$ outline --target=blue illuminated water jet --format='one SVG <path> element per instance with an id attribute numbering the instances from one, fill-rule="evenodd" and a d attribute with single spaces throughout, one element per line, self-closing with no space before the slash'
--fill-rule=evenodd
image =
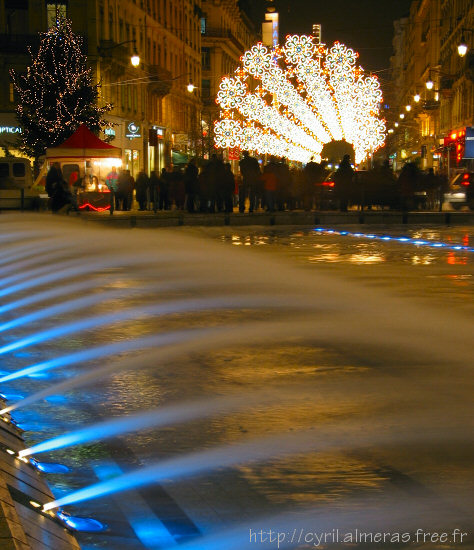
<path id="1" fill-rule="evenodd" d="M 267 396 L 266 400 L 262 395 L 256 394 L 247 395 L 245 397 L 239 396 L 228 396 L 210 401 L 209 398 L 191 403 L 182 403 L 143 412 L 102 422 L 49 440 L 35 445 L 27 449 L 20 451 L 19 456 L 25 457 L 93 441 L 98 439 L 102 441 L 123 434 L 144 429 L 168 426 L 214 415 L 218 413 L 225 414 L 243 407 L 248 407 L 257 404 L 261 405 L 269 400 Z M 280 394 L 279 400 L 283 399 Z"/>
<path id="2" fill-rule="evenodd" d="M 93 294 L 89 294 L 85 296 L 53 305 L 14 319 L 10 321 L 0 324 L 0 333 L 16 328 L 20 326 L 63 313 L 67 313 L 80 310 L 86 308 L 90 308 L 100 303 L 130 294 L 129 289 L 116 289 L 103 292 L 99 295 Z M 147 291 L 144 287 L 143 292 Z"/>
<path id="3" fill-rule="evenodd" d="M 99 316 L 87 318 L 34 334 L 0 347 L 0 355 L 46 341 L 66 336 L 70 334 L 92 329 L 123 320 L 135 320 L 141 318 L 173 314 L 183 312 L 202 311 L 225 308 L 233 308 L 256 307 L 263 305 L 270 307 L 274 305 L 276 301 L 275 297 L 271 299 L 253 298 L 245 296 L 226 296 L 201 299 L 191 299 L 174 302 L 168 302 L 113 312 Z"/>
<path id="4" fill-rule="evenodd" d="M 63 285 L 40 292 L 26 296 L 20 299 L 5 304 L 0 306 L 0 314 L 15 310 L 38 303 L 62 296 L 72 294 L 76 292 L 80 292 L 91 288 L 91 280 L 85 280 L 69 284 Z"/>

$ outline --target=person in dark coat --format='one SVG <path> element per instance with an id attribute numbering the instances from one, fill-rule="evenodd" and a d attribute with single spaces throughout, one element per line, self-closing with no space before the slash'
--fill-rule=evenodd
<path id="1" fill-rule="evenodd" d="M 206 163 L 201 169 L 201 171 L 198 177 L 199 199 L 199 210 L 201 213 L 205 213 L 209 212 L 210 198 L 211 193 L 210 189 L 209 180 L 209 163 Z"/>
<path id="2" fill-rule="evenodd" d="M 310 211 L 314 206 L 318 211 L 322 206 L 322 192 L 320 186 L 316 185 L 323 181 L 325 174 L 325 167 L 321 164 L 315 162 L 312 157 L 310 161 L 304 168 L 304 183 L 302 191 L 303 199 L 303 207 L 306 211 Z"/>
<path id="3" fill-rule="evenodd" d="M 195 162 L 194 158 L 189 161 L 186 167 L 184 175 L 185 201 L 188 212 L 195 212 L 195 204 L 198 187 L 198 169 Z"/>
<path id="4" fill-rule="evenodd" d="M 216 212 L 222 212 L 224 209 L 224 204 L 222 184 L 225 170 L 224 164 L 221 158 L 220 158 L 215 154 L 213 154 L 210 161 L 207 166 L 208 178 L 209 204 L 209 212 L 213 213 Z"/>
<path id="5" fill-rule="evenodd" d="M 149 187 L 149 199 L 153 206 L 153 211 L 156 212 L 159 206 L 160 179 L 157 174 L 156 171 L 152 171 L 150 176 Z"/>
<path id="6" fill-rule="evenodd" d="M 54 190 L 57 184 L 62 184 L 63 180 L 64 180 L 60 166 L 58 162 L 53 163 L 48 172 L 46 177 L 45 188 L 46 192 L 50 198 L 53 196 Z"/>
<path id="7" fill-rule="evenodd" d="M 225 163 L 225 169 L 223 175 L 222 186 L 224 202 L 224 209 L 225 213 L 233 213 L 233 196 L 235 188 L 235 180 L 234 175 L 232 172 L 230 163 Z"/>
<path id="8" fill-rule="evenodd" d="M 138 174 L 136 181 L 135 187 L 136 193 L 136 199 L 139 205 L 139 210 L 142 211 L 147 209 L 148 196 L 150 184 L 150 180 L 148 176 L 143 169 Z"/>
<path id="9" fill-rule="evenodd" d="M 169 191 L 170 203 L 174 203 L 177 210 L 184 210 L 185 198 L 184 175 L 179 168 L 175 167 L 171 174 L 170 181 L 170 189 Z"/>
<path id="10" fill-rule="evenodd" d="M 45 189 L 50 199 L 50 207 L 53 212 L 57 212 L 68 206 L 77 210 L 74 206 L 72 194 L 69 189 L 68 183 L 64 180 L 59 162 L 54 162 L 46 177 Z"/>
<path id="11" fill-rule="evenodd" d="M 170 165 L 167 168 L 163 168 L 161 173 L 159 189 L 159 210 L 169 210 L 170 206 L 169 198 L 169 194 L 171 183 L 171 178 L 172 174 Z"/>
<path id="12" fill-rule="evenodd" d="M 239 212 L 243 213 L 245 210 L 245 201 L 248 196 L 249 199 L 249 213 L 253 212 L 256 205 L 256 194 L 258 190 L 261 173 L 259 164 L 257 159 L 249 155 L 248 151 L 244 151 L 243 156 L 239 163 L 239 166 L 242 177 L 242 183 L 239 189 Z"/>
<path id="13" fill-rule="evenodd" d="M 335 190 L 337 196 L 339 200 L 339 207 L 341 212 L 347 211 L 351 189 L 353 181 L 354 171 L 351 165 L 350 159 L 350 155 L 344 155 L 338 169 L 334 174 Z"/>
<path id="14" fill-rule="evenodd" d="M 416 164 L 412 162 L 408 162 L 403 167 L 398 178 L 398 184 L 401 201 L 401 207 L 403 211 L 406 211 L 414 208 L 415 204 L 415 191 L 421 178 L 421 173 Z"/>
<path id="15" fill-rule="evenodd" d="M 133 193 L 134 181 L 128 169 L 125 169 L 121 171 L 118 179 L 116 197 L 116 209 L 119 210 L 121 209 L 125 211 L 130 210 L 132 201 L 131 198 Z"/>

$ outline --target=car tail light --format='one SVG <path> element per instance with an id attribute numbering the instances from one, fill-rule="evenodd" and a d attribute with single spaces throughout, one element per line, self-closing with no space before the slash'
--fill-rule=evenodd
<path id="1" fill-rule="evenodd" d="M 461 185 L 468 186 L 470 185 L 470 174 L 468 173 L 463 174 L 461 184 Z"/>
<path id="2" fill-rule="evenodd" d="M 334 182 L 330 181 L 326 181 L 322 183 L 323 186 L 334 187 Z"/>

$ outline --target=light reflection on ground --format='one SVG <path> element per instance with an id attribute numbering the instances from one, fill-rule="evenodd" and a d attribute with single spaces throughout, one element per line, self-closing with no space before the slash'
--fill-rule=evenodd
<path id="1" fill-rule="evenodd" d="M 103 419 L 204 397 L 239 395 L 245 403 L 252 391 L 264 391 L 276 396 L 275 402 L 264 406 L 249 405 L 241 411 L 193 421 L 187 424 L 123 435 L 109 442 L 98 442 L 56 452 L 50 458 L 74 468 L 74 475 L 51 477 L 58 497 L 95 481 L 97 465 L 112 460 L 126 470 L 221 444 L 230 445 L 244 438 L 262 438 L 270 434 L 291 434 L 303 429 L 312 430 L 314 440 L 326 441 L 325 433 L 335 424 L 343 447 L 224 469 L 216 468 L 212 473 L 185 480 L 174 479 L 164 484 L 166 491 L 204 534 L 264 516 L 312 506 L 319 512 L 345 510 L 349 498 L 362 510 L 369 503 L 384 503 L 393 490 L 406 501 L 429 492 L 436 496 L 427 500 L 444 511 L 445 499 L 449 501 L 443 521 L 449 528 L 463 522 L 472 487 L 469 480 L 472 452 L 463 436 L 469 424 L 467 400 L 472 379 L 460 377 L 461 366 L 428 360 L 419 355 L 384 349 L 384 342 L 374 341 L 369 349 L 342 338 L 357 329 L 357 317 L 344 308 L 343 289 L 357 288 L 354 282 L 423 304 L 435 304 L 447 314 L 424 320 L 425 324 L 451 322 L 451 311 L 471 314 L 473 306 L 472 253 L 327 234 L 292 228 L 182 228 L 174 233 L 199 235 L 201 242 L 222 241 L 223 259 L 232 259 L 233 246 L 246 247 L 252 258 L 234 277 L 232 271 L 223 274 L 229 279 L 213 280 L 213 270 L 209 269 L 210 290 L 199 286 L 201 294 L 213 296 L 218 286 L 241 290 L 258 293 L 273 273 L 255 274 L 263 280 L 245 279 L 246 267 L 251 270 L 260 254 L 281 266 L 288 263 L 315 278 L 314 296 L 318 296 L 318 273 L 330 274 L 341 296 L 328 296 L 346 315 L 324 342 L 315 338 L 332 312 L 323 294 L 307 324 L 314 325 L 314 339 L 288 331 L 288 338 L 253 346 L 243 339 L 220 350 L 216 347 L 175 360 L 160 362 L 160 350 L 156 349 L 157 365 L 145 371 L 137 367 L 133 354 L 123 354 L 132 366 L 88 387 L 67 392 L 66 401 L 42 401 L 17 413 L 30 444 Z M 9 370 L 84 348 L 170 330 L 233 323 L 241 327 L 254 318 L 270 319 L 272 312 L 228 309 L 210 313 L 186 312 L 159 319 L 141 319 L 119 323 L 31 348 L 31 354 L 7 358 Z M 82 544 L 107 550 L 138 550 L 145 547 L 132 527 L 132 513 L 127 503 L 140 503 L 147 511 L 151 531 L 157 517 L 179 542 L 186 531 L 182 517 L 153 485 L 130 496 L 121 495 L 84 503 L 72 510 L 78 515 L 90 515 L 112 526 L 108 534 L 81 537 Z M 99 296 L 96 312 L 118 311 L 171 297 L 193 297 L 193 291 L 163 289 L 141 295 L 131 291 L 151 282 L 173 282 L 184 271 L 205 278 L 200 271 L 190 266 L 188 256 L 178 259 L 178 268 L 169 275 L 158 253 L 151 268 L 105 268 L 91 283 Z M 433 241 L 472 244 L 470 229 L 388 227 L 382 232 Z M 11 385 L 12 393 L 31 394 L 48 385 L 102 367 L 100 363 L 88 363 L 38 379 L 24 379 Z M 109 288 L 131 288 L 130 296 L 101 304 L 100 293 Z M 220 257 L 203 254 L 196 265 L 220 266 Z M 404 320 L 405 311 L 401 305 L 387 310 L 386 315 Z M 76 313 L 43 321 L 48 326 L 75 319 Z M 122 237 L 126 243 L 148 233 L 136 231 Z M 298 271 L 288 283 L 288 288 L 298 285 Z M 22 327 L 13 337 L 22 337 L 32 327 Z M 414 341 L 423 337 L 422 327 L 412 333 Z M 394 435 L 389 445 L 383 440 L 386 433 Z M 385 302 L 378 304 L 383 315 Z"/>

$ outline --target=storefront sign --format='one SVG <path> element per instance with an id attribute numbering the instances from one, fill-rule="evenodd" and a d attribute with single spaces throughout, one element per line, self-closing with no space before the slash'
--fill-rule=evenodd
<path id="1" fill-rule="evenodd" d="M 474 157 L 474 127 L 468 127 L 466 128 L 465 139 L 465 149 L 464 158 L 469 159 L 473 159 Z"/>
<path id="2" fill-rule="evenodd" d="M 0 126 L 0 134 L 18 134 L 22 132 L 22 130 L 20 127 L 8 126 Z"/>
<path id="3" fill-rule="evenodd" d="M 161 127 L 155 126 L 151 127 L 156 131 L 157 137 L 159 139 L 164 139 L 165 129 Z"/>
<path id="4" fill-rule="evenodd" d="M 105 135 L 115 137 L 116 135 L 116 133 L 114 129 L 110 128 L 106 128 L 104 131 Z"/>
<path id="5" fill-rule="evenodd" d="M 127 130 L 126 137 L 130 139 L 139 138 L 141 137 L 140 129 L 139 125 L 133 122 L 130 122 L 127 127 Z"/>

